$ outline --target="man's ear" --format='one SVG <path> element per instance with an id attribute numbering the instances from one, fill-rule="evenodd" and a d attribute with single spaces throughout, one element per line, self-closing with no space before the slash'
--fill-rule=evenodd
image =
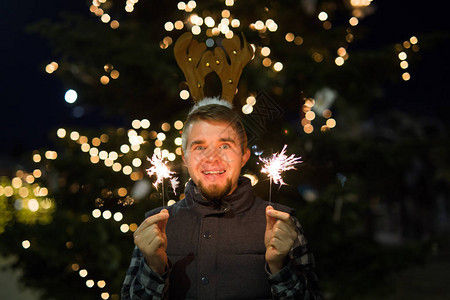
<path id="1" fill-rule="evenodd" d="M 244 153 L 243 155 L 241 168 L 246 164 L 250 157 L 251 153 L 249 148 L 246 148 Z"/>

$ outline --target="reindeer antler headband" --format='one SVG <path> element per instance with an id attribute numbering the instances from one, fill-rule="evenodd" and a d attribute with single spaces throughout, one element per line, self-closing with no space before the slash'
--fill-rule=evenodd
<path id="1" fill-rule="evenodd" d="M 174 54 L 177 62 L 184 74 L 192 97 L 195 102 L 202 100 L 204 97 L 204 91 L 205 77 L 211 72 L 216 72 L 220 79 L 222 87 L 222 93 L 221 98 L 232 103 L 241 73 L 246 64 L 253 58 L 253 49 L 247 42 L 243 35 L 243 45 L 237 35 L 232 38 L 223 40 L 223 47 L 216 47 L 214 51 L 206 50 L 207 47 L 205 43 L 199 43 L 193 39 L 191 33 L 187 32 L 178 38 L 174 46 Z"/>

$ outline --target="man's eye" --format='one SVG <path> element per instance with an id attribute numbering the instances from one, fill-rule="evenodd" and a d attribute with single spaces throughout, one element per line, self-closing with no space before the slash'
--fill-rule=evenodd
<path id="1" fill-rule="evenodd" d="M 227 144 L 224 144 L 219 147 L 222 149 L 228 149 L 231 147 Z"/>
<path id="2" fill-rule="evenodd" d="M 206 148 L 202 146 L 197 146 L 193 149 L 196 150 L 203 150 Z"/>

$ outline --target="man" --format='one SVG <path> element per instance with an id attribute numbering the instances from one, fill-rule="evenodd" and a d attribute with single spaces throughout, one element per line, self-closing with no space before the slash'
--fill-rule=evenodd
<path id="1" fill-rule="evenodd" d="M 311 299 L 320 299 L 320 294 L 313 268 L 313 258 L 308 248 L 301 229 L 292 209 L 278 204 L 273 204 L 276 209 L 254 195 L 249 180 L 239 174 L 250 156 L 245 132 L 242 124 L 228 102 L 216 99 L 205 99 L 196 104 L 188 115 L 182 135 L 183 160 L 192 178 L 186 186 L 184 199 L 165 209 L 158 208 L 146 214 L 146 218 L 134 233 L 135 250 L 122 289 L 122 299 Z"/>

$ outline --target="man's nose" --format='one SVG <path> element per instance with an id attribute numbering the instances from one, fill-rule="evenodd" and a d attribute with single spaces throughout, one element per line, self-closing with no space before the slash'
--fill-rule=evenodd
<path id="1" fill-rule="evenodd" d="M 208 147 L 208 148 L 205 154 L 206 156 L 205 158 L 209 161 L 214 161 L 220 158 L 220 152 L 214 147 Z"/>

